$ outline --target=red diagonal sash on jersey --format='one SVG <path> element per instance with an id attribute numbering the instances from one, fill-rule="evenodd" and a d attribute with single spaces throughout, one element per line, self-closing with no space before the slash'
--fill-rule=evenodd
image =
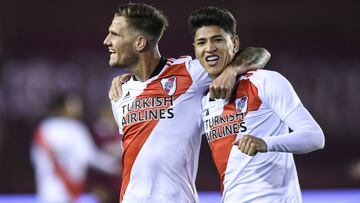
<path id="1" fill-rule="evenodd" d="M 48 155 L 55 169 L 55 172 L 60 178 L 64 184 L 71 197 L 71 202 L 74 202 L 76 198 L 78 198 L 83 190 L 83 184 L 82 182 L 78 182 L 74 180 L 68 175 L 66 171 L 61 165 L 57 159 L 55 152 L 50 148 L 48 144 L 44 139 L 39 128 L 35 132 L 34 136 L 35 142 L 38 146 L 45 150 L 45 151 Z"/>
<path id="2" fill-rule="evenodd" d="M 231 135 L 209 142 L 212 153 L 213 158 L 220 177 L 221 189 L 221 193 L 223 193 L 224 186 L 223 182 L 225 177 L 225 173 L 233 142 L 236 138 L 236 134 Z M 248 101 L 248 106 L 247 110 L 244 114 L 244 118 L 249 111 L 255 111 L 259 108 L 261 104 L 261 100 L 259 99 L 258 92 L 257 88 L 248 80 L 241 80 L 241 81 L 236 92 L 236 96 L 237 98 L 245 96 L 248 96 L 249 100 Z M 232 102 L 226 105 L 225 105 L 223 110 L 222 115 L 232 114 L 236 114 L 236 105 Z M 239 121 L 235 120 L 234 122 L 241 122 L 241 120 Z M 214 127 L 220 127 L 219 125 Z M 231 123 L 226 123 L 229 124 Z"/>
<path id="3" fill-rule="evenodd" d="M 124 148 L 122 164 L 122 183 L 120 193 L 120 203 L 122 199 L 128 185 L 133 164 L 140 150 L 153 130 L 156 126 L 159 120 L 148 120 L 146 121 L 140 122 L 128 125 L 123 127 L 124 130 L 123 143 Z M 182 94 L 186 92 L 191 85 L 192 84 L 192 80 L 186 68 L 185 64 L 178 64 L 167 68 L 156 80 L 152 81 L 136 99 L 147 97 L 154 97 L 155 95 L 159 97 L 169 97 L 164 91 L 161 83 L 161 79 L 173 76 L 177 77 L 177 84 L 176 91 L 173 95 L 174 102 Z M 144 109 L 140 111 L 144 112 Z M 170 106 L 166 107 L 169 108 Z"/>

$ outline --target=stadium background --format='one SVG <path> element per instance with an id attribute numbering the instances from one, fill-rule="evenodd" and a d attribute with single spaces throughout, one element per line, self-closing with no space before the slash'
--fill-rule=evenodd
<path id="1" fill-rule="evenodd" d="M 358 88 L 360 87 L 360 24 L 359 1 L 351 0 L 301 0 L 290 1 L 280 0 L 269 1 L 263 0 L 232 0 L 212 1 L 208 0 L 188 1 L 132 1 L 148 3 L 161 10 L 168 16 L 170 25 L 160 43 L 161 54 L 166 57 L 174 57 L 186 54 L 193 55 L 192 39 L 187 28 L 187 18 L 191 12 L 204 6 L 213 5 L 229 9 L 238 21 L 238 32 L 242 46 L 256 46 L 268 48 L 273 57 L 266 68 L 280 72 L 289 79 L 305 105 L 322 127 L 326 137 L 326 146 L 324 150 L 305 155 L 295 156 L 301 186 L 305 189 L 336 188 L 353 188 L 360 187 L 360 167 L 357 173 L 353 166 L 360 158 L 360 137 L 358 129 L 360 122 L 360 96 Z M 85 100 L 85 114 L 84 119 L 90 127 L 98 115 L 101 106 L 108 105 L 107 92 L 112 77 L 120 72 L 108 67 L 108 50 L 102 44 L 117 5 L 129 1 L 103 1 L 87 0 L 67 1 L 55 0 L 51 1 L 41 0 L 28 1 L 22 0 L 0 1 L 0 194 L 34 193 L 35 188 L 33 171 L 29 158 L 29 148 L 33 131 L 37 123 L 47 114 L 45 106 L 49 99 L 58 92 L 69 91 L 78 91 Z M 213 191 L 219 188 L 218 179 L 205 141 L 202 146 L 197 182 L 199 191 Z"/>

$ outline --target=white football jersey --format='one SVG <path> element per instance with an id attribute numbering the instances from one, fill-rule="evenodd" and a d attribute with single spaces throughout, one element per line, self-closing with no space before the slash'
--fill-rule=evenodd
<path id="1" fill-rule="evenodd" d="M 232 144 L 236 139 L 240 139 L 244 135 L 253 135 L 261 138 L 272 136 L 280 135 L 288 132 L 288 128 L 283 121 L 290 112 L 298 106 L 301 102 L 290 84 L 283 76 L 276 72 L 265 70 L 258 70 L 249 72 L 240 78 L 240 82 L 234 97 L 229 100 L 220 99 L 211 101 L 208 95 L 203 97 L 202 104 L 203 107 L 202 114 L 206 137 L 211 149 L 214 161 L 221 179 L 222 201 L 228 203 L 263 202 L 290 203 L 302 201 L 300 189 L 295 165 L 292 153 L 276 152 L 258 153 L 254 156 L 249 156 L 241 152 L 237 147 Z"/>
<path id="2" fill-rule="evenodd" d="M 95 147 L 88 129 L 83 123 L 77 120 L 64 117 L 50 117 L 41 122 L 37 130 L 36 136 L 40 136 L 42 140 L 46 143 L 48 147 L 56 156 L 55 158 L 70 179 L 75 182 L 82 183 L 85 181 L 87 170 L 90 160 L 94 158 L 95 154 Z M 72 196 L 63 179 L 56 171 L 56 167 L 47 150 L 43 146 L 38 144 L 35 142 L 31 149 L 31 156 L 34 166 L 36 174 L 35 173 L 36 180 L 37 192 L 41 202 L 56 202 L 63 203 L 72 201 Z"/>
<path id="3" fill-rule="evenodd" d="M 166 63 L 158 66 L 159 73 L 144 82 L 136 81 L 133 77 L 122 86 L 123 92 L 122 98 L 116 102 L 112 102 L 113 113 L 119 127 L 119 131 L 122 137 L 123 146 L 122 175 L 122 182 L 120 194 L 120 202 L 143 203 L 167 203 L 171 202 L 188 203 L 198 202 L 198 198 L 195 183 L 201 139 L 201 99 L 211 80 L 200 64 L 198 60 L 193 60 L 189 57 L 182 57 L 178 59 L 168 59 Z"/>

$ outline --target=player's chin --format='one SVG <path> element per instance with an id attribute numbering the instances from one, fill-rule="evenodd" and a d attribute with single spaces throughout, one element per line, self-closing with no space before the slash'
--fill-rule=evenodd
<path id="1" fill-rule="evenodd" d="M 116 60 L 110 59 L 109 61 L 109 65 L 112 67 L 114 67 L 118 66 L 118 64 Z"/>
<path id="2" fill-rule="evenodd" d="M 113 62 L 109 61 L 109 66 L 111 67 L 115 67 L 116 66 Z"/>
<path id="3" fill-rule="evenodd" d="M 112 54 L 111 53 L 109 60 L 109 65 L 112 66 L 116 66 L 118 62 L 118 61 L 117 57 Z"/>
<path id="4" fill-rule="evenodd" d="M 207 68 L 207 72 L 211 75 L 219 75 L 222 71 L 222 69 L 220 67 L 216 66 L 212 66 Z"/>

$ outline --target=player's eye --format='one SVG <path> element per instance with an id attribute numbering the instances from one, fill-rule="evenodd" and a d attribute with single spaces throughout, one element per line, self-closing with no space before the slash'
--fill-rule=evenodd
<path id="1" fill-rule="evenodd" d="M 205 42 L 203 41 L 199 41 L 195 44 L 198 46 L 201 46 L 205 44 Z"/>
<path id="2" fill-rule="evenodd" d="M 110 32 L 111 35 L 117 37 L 119 36 L 119 34 L 114 32 Z"/>

